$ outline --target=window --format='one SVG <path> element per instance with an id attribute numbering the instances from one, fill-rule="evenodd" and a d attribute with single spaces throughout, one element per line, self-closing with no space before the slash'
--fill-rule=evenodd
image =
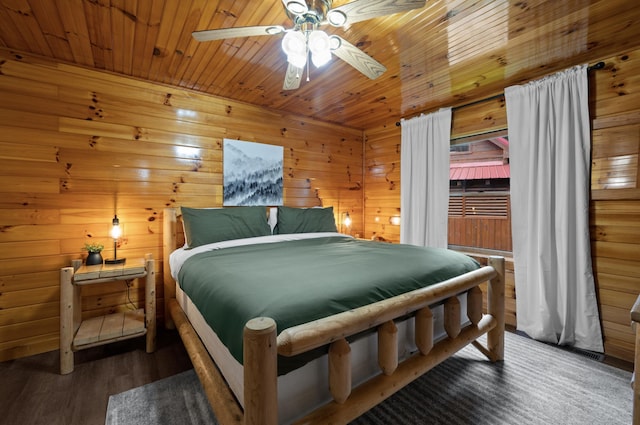
<path id="1" fill-rule="evenodd" d="M 449 243 L 448 245 L 504 251 L 511 251 L 511 230 L 509 182 L 510 178 L 510 170 L 508 158 L 508 140 L 505 136 L 481 140 L 463 144 L 452 145 L 450 151 Z"/>

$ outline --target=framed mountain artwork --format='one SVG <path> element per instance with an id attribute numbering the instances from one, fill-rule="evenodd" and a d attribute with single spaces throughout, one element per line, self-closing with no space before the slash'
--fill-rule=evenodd
<path id="1" fill-rule="evenodd" d="M 223 139 L 223 206 L 276 206 L 283 205 L 283 147 L 259 143 L 227 139 Z"/>

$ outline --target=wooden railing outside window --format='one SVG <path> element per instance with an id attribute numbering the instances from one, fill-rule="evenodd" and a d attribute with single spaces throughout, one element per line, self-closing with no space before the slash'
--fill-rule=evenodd
<path id="1" fill-rule="evenodd" d="M 449 229 L 448 244 L 453 245 L 504 251 L 512 251 L 511 232 L 510 199 L 509 192 L 465 192 L 459 193 L 451 192 L 449 200 Z"/>

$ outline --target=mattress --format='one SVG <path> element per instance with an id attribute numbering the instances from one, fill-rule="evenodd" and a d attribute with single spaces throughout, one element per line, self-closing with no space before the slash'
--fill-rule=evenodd
<path id="1" fill-rule="evenodd" d="M 479 267 L 475 261 L 456 253 L 451 264 L 434 266 L 438 273 L 447 268 L 445 275 L 415 277 L 411 274 L 407 280 L 424 280 L 424 282 L 411 282 L 410 286 L 390 289 L 384 285 L 395 274 L 413 273 L 414 266 L 411 262 L 420 261 L 423 257 L 412 257 L 411 249 L 403 246 L 356 240 L 345 235 L 333 233 L 306 233 L 302 234 L 274 235 L 224 241 L 188 249 L 178 249 L 172 253 L 169 260 L 172 275 L 176 281 L 176 298 L 240 404 L 244 406 L 242 352 L 237 341 L 231 344 L 225 339 L 230 332 L 226 325 L 232 323 L 233 334 L 242 335 L 242 329 L 247 320 L 259 316 L 273 317 L 278 324 L 279 332 L 290 326 L 333 314 L 383 299 L 415 289 L 412 285 L 426 286 Z M 275 317 L 280 312 L 263 309 L 263 304 L 278 304 L 271 293 L 264 293 L 252 302 L 261 308 L 256 312 L 250 310 L 230 321 L 230 313 L 219 313 L 230 309 L 229 305 L 238 294 L 229 295 L 223 292 L 213 292 L 196 302 L 187 294 L 196 293 L 191 286 L 191 293 L 183 289 L 194 283 L 179 282 L 185 275 L 182 265 L 200 265 L 200 275 L 195 275 L 204 289 L 210 280 L 209 270 L 201 261 L 213 261 L 225 271 L 213 285 L 233 288 L 247 285 L 252 292 L 257 290 L 256 281 L 262 282 L 268 279 L 259 269 L 247 272 L 248 265 L 235 254 L 245 255 L 244 251 L 249 250 L 248 263 L 256 264 L 264 270 L 273 267 L 278 271 L 288 266 L 287 262 L 309 262 L 296 252 L 316 244 L 316 238 L 319 245 L 326 244 L 332 248 L 321 248 L 332 258 L 330 262 L 314 261 L 313 269 L 287 269 L 287 279 L 295 282 L 306 281 L 312 285 L 325 287 L 362 286 L 362 282 L 353 283 L 355 278 L 368 282 L 374 281 L 374 290 L 363 300 L 350 296 L 340 300 L 341 295 L 331 295 L 324 302 L 337 311 L 322 311 L 318 317 L 301 318 L 294 314 L 296 323 Z M 289 423 L 331 400 L 328 381 L 328 360 L 326 354 L 304 360 L 302 367 L 280 372 L 278 379 L 278 401 L 279 423 Z M 370 332 L 350 341 L 351 351 L 352 381 L 354 387 L 381 372 L 377 360 L 377 333 Z M 398 358 L 400 362 L 417 351 L 414 342 L 414 319 L 409 317 L 396 322 L 398 330 Z M 407 257 L 395 260 L 404 265 L 391 273 L 383 267 L 372 274 L 357 257 L 373 253 L 380 263 L 389 264 L 387 258 L 397 247 Z M 445 337 L 442 305 L 431 306 L 434 318 L 434 335 L 437 340 Z M 467 324 L 466 297 L 463 293 L 459 297 L 461 304 L 461 323 Z M 268 286 L 273 285 L 288 294 L 289 287 L 282 285 L 282 278 L 269 281 Z M 445 249 L 435 253 L 434 263 L 444 262 Z M 336 273 L 329 278 L 319 277 L 322 271 L 329 269 Z M 212 325 L 212 311 L 223 319 Z M 283 256 L 280 245 L 291 245 Z M 315 292 L 312 297 L 323 298 L 325 294 Z M 238 298 L 243 300 L 252 294 L 242 293 Z M 286 317 L 292 307 L 290 302 L 285 309 Z M 351 245 L 359 254 L 351 256 Z M 236 272 L 239 267 L 243 272 L 240 277 Z M 271 250 L 281 255 L 271 256 Z M 214 331 L 221 328 L 223 333 Z"/>
<path id="2" fill-rule="evenodd" d="M 441 282 L 479 268 L 477 262 L 467 256 L 450 250 L 406 245 L 388 244 L 359 240 L 337 234 L 299 240 L 288 240 L 276 243 L 255 243 L 221 249 L 214 249 L 194 255 L 186 260 L 178 274 L 180 286 L 196 305 L 208 323 L 236 359 L 242 363 L 243 349 L 242 333 L 245 323 L 256 317 L 270 317 L 276 322 L 278 331 L 367 305 Z M 279 362 L 278 374 L 285 373 L 305 363 L 311 356 L 307 354 Z"/>
<path id="3" fill-rule="evenodd" d="M 292 422 L 331 400 L 328 381 L 328 357 L 324 355 L 309 362 L 300 368 L 278 377 L 278 408 L 280 424 L 287 424 Z M 209 353 L 215 362 L 240 404 L 244 407 L 243 392 L 243 367 L 223 344 L 187 295 L 176 283 L 176 299 Z M 371 377 L 381 373 L 377 361 L 377 334 L 371 334 L 358 339 L 350 344 L 351 349 L 352 378 L 354 387 Z M 400 362 L 417 351 L 414 342 L 414 320 L 410 318 L 397 323 L 398 331 L 398 357 Z M 436 341 L 446 337 L 443 321 L 443 305 L 432 306 L 434 325 L 434 337 Z M 466 312 L 466 296 L 463 294 L 458 297 L 461 303 L 461 321 L 463 325 L 468 323 Z"/>

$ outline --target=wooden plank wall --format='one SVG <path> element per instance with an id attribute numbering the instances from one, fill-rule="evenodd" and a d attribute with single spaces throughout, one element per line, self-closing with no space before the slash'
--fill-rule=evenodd
<path id="1" fill-rule="evenodd" d="M 640 150 L 640 50 L 621 53 L 606 60 L 608 69 L 594 73 L 590 82 L 596 87 L 591 93 L 592 129 L 593 147 L 592 151 L 591 208 L 591 234 L 594 271 L 598 287 L 598 294 L 605 338 L 605 351 L 613 356 L 632 361 L 634 348 L 634 336 L 630 327 L 630 310 L 640 290 L 640 193 L 638 157 Z"/>
<path id="2" fill-rule="evenodd" d="M 593 62 L 605 60 L 606 69 L 590 73 L 590 105 L 592 120 L 592 165 L 591 188 L 592 199 L 590 211 L 591 225 L 592 254 L 605 341 L 605 354 L 629 361 L 633 360 L 634 340 L 629 324 L 630 320 L 629 312 L 640 290 L 640 196 L 638 156 L 640 149 L 640 50 L 622 52 L 610 58 L 594 58 Z M 365 131 L 365 238 L 375 234 L 393 241 L 399 241 L 399 227 L 389 225 L 388 216 L 400 214 L 400 129 L 393 121 Z M 506 111 L 501 100 L 492 100 L 454 111 L 452 136 L 459 137 L 481 132 L 506 128 Z M 515 324 L 515 303 L 508 299 L 508 323 Z M 515 291 L 507 287 L 507 297 L 515 297 Z"/>
<path id="3" fill-rule="evenodd" d="M 158 306 L 163 304 L 161 211 L 168 206 L 187 205 L 197 207 L 222 206 L 222 139 L 229 138 L 284 146 L 284 204 L 290 206 L 334 205 L 338 220 L 348 211 L 353 221 L 352 232 L 357 233 L 362 230 L 362 131 L 315 121 L 179 89 L 44 60 L 0 49 L 0 177 L 3 183 L 0 190 L 0 361 L 57 349 L 59 336 L 59 269 L 84 254 L 81 249 L 86 240 L 105 243 L 104 257 L 113 256 L 112 242 L 108 235 L 115 206 L 124 232 L 118 256 L 134 258 L 151 252 L 156 259 Z M 128 308 L 123 282 L 85 288 L 83 295 L 83 316 L 88 317 Z M 129 295 L 134 304 L 141 305 L 144 295 L 143 283 L 134 282 Z"/>

